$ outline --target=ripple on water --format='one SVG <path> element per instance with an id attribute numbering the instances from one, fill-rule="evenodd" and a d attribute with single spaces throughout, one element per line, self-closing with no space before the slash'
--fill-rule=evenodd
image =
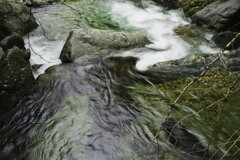
<path id="1" fill-rule="evenodd" d="M 12 120 L 4 120 L 4 127 L 0 133 L 4 133 L 1 139 L 5 142 L 1 146 L 3 155 L 7 157 L 20 157 L 20 159 L 70 159 L 109 160 L 132 159 L 154 159 L 158 153 L 161 159 L 179 157 L 180 151 L 175 149 L 167 140 L 165 132 L 159 132 L 158 142 L 153 144 L 149 149 L 149 154 L 146 156 L 146 149 L 148 145 L 154 138 L 166 112 L 168 111 L 168 106 L 163 102 L 159 102 L 162 109 L 158 110 L 146 104 L 142 98 L 138 97 L 145 105 L 141 108 L 133 101 L 127 91 L 136 86 L 127 86 L 113 78 L 115 76 L 102 66 L 102 62 L 89 65 L 87 61 L 85 65 L 76 63 L 65 65 L 60 65 L 54 74 L 50 76 L 54 79 L 40 90 L 25 99 L 18 107 L 19 111 L 13 111 L 9 114 Z M 81 14 L 72 10 L 68 7 L 60 4 L 56 4 L 37 9 L 34 9 L 34 14 L 43 26 L 49 40 L 42 36 L 43 32 L 40 26 L 30 34 L 30 42 L 33 49 L 50 63 L 45 61 L 36 55 L 32 54 L 31 60 L 31 64 L 45 64 L 34 74 L 37 76 L 50 66 L 61 63 L 58 58 L 67 36 L 70 30 L 81 27 L 86 28 L 112 29 L 117 30 L 143 33 L 149 37 L 153 43 L 142 49 L 135 49 L 118 54 L 122 56 L 134 56 L 140 58 L 136 65 L 138 69 L 145 70 L 148 66 L 158 62 L 170 60 L 179 59 L 193 52 L 204 52 L 208 49 L 210 50 L 206 52 L 215 52 L 214 48 L 207 44 L 202 43 L 196 46 L 186 41 L 175 34 L 173 29 L 180 25 L 185 25 L 190 23 L 189 19 L 184 18 L 181 10 L 176 10 L 168 11 L 161 7 L 157 6 L 152 2 L 146 1 L 142 1 L 142 8 L 129 1 L 123 1 L 103 0 L 95 1 L 82 0 L 75 2 L 66 3 L 80 10 Z M 126 74 L 131 73 L 126 66 Z M 207 33 L 206 37 L 210 37 L 211 33 Z M 160 143 L 160 149 L 155 145 Z M 25 40 L 27 45 L 28 38 L 26 36 Z"/>

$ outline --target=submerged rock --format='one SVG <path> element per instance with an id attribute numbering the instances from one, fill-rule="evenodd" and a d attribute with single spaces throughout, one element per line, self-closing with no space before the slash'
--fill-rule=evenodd
<path id="1" fill-rule="evenodd" d="M 3 58 L 4 52 L 2 48 L 0 46 L 0 60 Z"/>
<path id="2" fill-rule="evenodd" d="M 172 119 L 166 119 L 163 124 L 163 128 L 169 136 L 169 141 L 175 146 L 182 149 L 185 153 L 183 153 L 184 157 L 188 157 L 189 158 L 192 160 L 200 160 L 203 158 L 201 157 L 208 159 L 210 158 L 212 154 L 207 153 L 210 151 L 206 151 L 206 147 L 203 146 L 196 136 L 189 132 L 183 125 L 179 124 L 178 123 L 176 120 Z M 210 159 L 216 160 L 216 157 L 214 156 Z M 190 153 L 196 153 L 194 154 L 188 154 Z"/>
<path id="3" fill-rule="evenodd" d="M 206 37 L 206 30 L 205 30 L 202 28 L 198 26 L 191 24 L 187 24 L 189 25 L 179 26 L 174 29 L 174 32 L 179 36 L 186 41 L 190 43 L 194 43 L 198 44 L 202 42 L 211 43 Z"/>
<path id="4" fill-rule="evenodd" d="M 0 105 L 0 110 L 3 110 L 2 109 L 6 110 L 10 109 L 15 106 L 18 101 L 31 89 L 35 81 L 30 68 L 29 61 L 30 56 L 29 55 L 29 51 L 25 51 L 15 47 L 12 48 L 7 50 L 4 52 L 1 47 L 0 50 L 0 100 L 1 98 Z"/>
<path id="5" fill-rule="evenodd" d="M 38 26 L 30 10 L 24 3 L 20 2 L 3 0 L 0 0 L 0 22 L 1 20 L 0 28 L 4 28 L 6 30 L 18 33 L 21 36 L 25 35 L 27 33 Z"/>
<path id="6" fill-rule="evenodd" d="M 70 33 L 65 44 L 61 53 L 60 58 L 62 62 L 71 62 L 75 60 L 77 58 L 83 55 L 87 55 L 92 54 L 92 55 L 108 53 L 114 50 L 124 49 L 128 49 L 138 47 L 142 47 L 145 45 L 150 43 L 150 41 L 143 35 L 139 34 L 122 32 L 118 32 L 110 30 L 103 30 L 93 29 L 87 30 L 81 29 L 77 29 L 70 32 Z"/>
<path id="7" fill-rule="evenodd" d="M 230 30 L 238 30 L 240 29 L 238 23 L 239 23 L 240 15 L 240 1 L 238 0 L 228 0 L 230 1 L 220 2 L 216 2 L 212 3 L 206 7 L 194 14 L 192 17 L 193 22 L 206 28 L 216 29 L 216 30 L 220 31 L 232 29 Z"/>

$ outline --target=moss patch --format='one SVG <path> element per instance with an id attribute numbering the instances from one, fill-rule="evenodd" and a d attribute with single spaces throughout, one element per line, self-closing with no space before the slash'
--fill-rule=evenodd
<path id="1" fill-rule="evenodd" d="M 216 154 L 223 155 L 222 151 L 226 150 L 230 147 L 240 134 L 238 131 L 231 139 L 232 143 L 225 144 L 229 137 L 239 128 L 240 114 L 240 107 L 239 109 L 240 101 L 240 81 L 237 85 L 228 98 L 213 105 L 214 103 L 225 96 L 229 89 L 240 74 L 239 72 L 231 72 L 224 70 L 213 68 L 199 81 L 190 87 L 180 100 L 168 118 L 172 118 L 177 120 L 187 128 L 191 133 L 195 133 L 201 142 L 207 146 L 210 142 L 210 150 L 218 151 Z M 144 108 L 146 106 L 154 108 L 160 114 L 166 115 L 169 109 L 169 104 L 173 102 L 187 84 L 193 79 L 188 78 L 187 79 L 172 81 L 157 85 L 153 87 L 137 85 L 135 87 L 131 92 L 136 101 Z M 239 141 L 235 146 L 230 149 L 230 155 L 236 152 L 238 147 L 240 147 Z"/>

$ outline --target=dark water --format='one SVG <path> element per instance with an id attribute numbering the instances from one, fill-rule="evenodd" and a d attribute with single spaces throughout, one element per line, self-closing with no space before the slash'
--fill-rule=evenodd
<path id="1" fill-rule="evenodd" d="M 82 62 L 57 66 L 54 71 L 49 71 L 49 77 L 44 79 L 39 77 L 44 81 L 34 93 L 27 97 L 12 111 L 8 114 L 6 119 L 1 119 L 1 152 L 0 157 L 3 159 L 81 159 L 107 159 L 111 160 L 126 159 L 139 159 L 142 153 L 136 151 L 146 146 L 146 142 L 150 141 L 149 137 L 145 137 L 142 126 L 135 125 L 141 111 L 138 106 L 132 101 L 130 96 L 126 91 L 129 82 L 125 81 L 122 82 L 117 79 L 122 77 L 119 70 L 114 70 L 116 74 L 109 72 L 104 65 L 106 60 L 102 61 L 98 59 L 86 59 L 81 60 Z M 128 73 L 128 67 L 126 64 L 125 70 L 121 70 Z M 110 66 L 114 69 L 114 64 Z M 140 140 L 143 135 L 144 139 Z"/>
<path id="2" fill-rule="evenodd" d="M 49 159 L 78 160 L 82 159 L 97 160 L 147 159 L 167 159 L 200 160 L 204 156 L 209 157 L 209 154 L 204 152 L 205 148 L 196 137 L 181 126 L 175 126 L 176 120 L 165 119 L 163 127 L 160 131 L 158 129 L 163 121 L 158 114 L 164 114 L 165 110 L 161 113 L 151 109 L 143 108 L 136 103 L 128 92 L 136 83 L 141 84 L 146 80 L 134 70 L 137 59 L 129 57 L 125 58 L 119 57 L 108 58 L 83 56 L 78 59 L 77 62 L 70 64 L 64 64 L 48 69 L 45 75 L 40 76 L 38 80 L 39 84 L 37 89 L 23 100 L 19 105 L 6 115 L 6 118 L 1 118 L 0 141 L 0 158 L 12 160 L 44 160 Z"/>

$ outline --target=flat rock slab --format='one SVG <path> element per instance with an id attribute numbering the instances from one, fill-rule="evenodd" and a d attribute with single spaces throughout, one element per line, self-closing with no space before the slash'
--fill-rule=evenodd
<path id="1" fill-rule="evenodd" d="M 91 29 L 87 30 L 81 29 L 77 29 L 72 31 L 71 31 L 69 35 L 61 53 L 60 58 L 62 62 L 71 62 L 80 57 L 84 55 L 88 55 L 105 54 L 115 50 L 126 49 L 134 48 L 138 47 L 142 47 L 151 42 L 143 35 L 134 33 L 120 32 L 109 30 L 105 30 Z"/>

